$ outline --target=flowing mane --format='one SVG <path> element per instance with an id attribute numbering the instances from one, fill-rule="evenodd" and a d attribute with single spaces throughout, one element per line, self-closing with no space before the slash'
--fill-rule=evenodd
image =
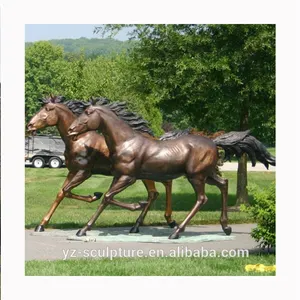
<path id="1" fill-rule="evenodd" d="M 133 130 L 141 132 L 146 133 L 154 137 L 153 131 L 149 128 L 148 124 L 150 124 L 140 116 L 137 114 L 133 112 L 128 110 L 127 105 L 127 103 L 123 102 L 110 102 L 110 100 L 106 98 L 100 97 L 91 100 L 91 105 L 98 106 L 104 106 L 109 109 L 113 112 L 121 119 L 127 123 Z"/>
<path id="2" fill-rule="evenodd" d="M 84 112 L 85 109 L 91 105 L 98 106 L 104 106 L 109 109 L 113 112 L 121 119 L 127 123 L 133 130 L 149 134 L 149 135 L 154 136 L 153 131 L 148 127 L 148 122 L 134 112 L 128 111 L 127 104 L 124 102 L 110 102 L 110 100 L 106 98 L 100 97 L 96 97 L 98 98 L 93 98 L 86 102 L 79 100 L 70 100 L 64 103 L 73 113 L 77 116 Z"/>
<path id="3" fill-rule="evenodd" d="M 192 129 L 190 128 L 188 128 L 184 130 L 175 130 L 164 133 L 159 139 L 160 140 L 168 140 L 175 139 L 181 136 L 191 134 Z"/>
<path id="4" fill-rule="evenodd" d="M 69 100 L 65 102 L 62 102 L 62 104 L 66 105 L 77 117 L 82 114 L 85 110 L 87 108 L 92 104 L 90 102 L 86 102 L 81 100 Z"/>
<path id="5" fill-rule="evenodd" d="M 61 96 L 50 96 L 50 97 L 39 99 L 43 104 L 52 103 L 60 103 L 66 105 L 77 117 L 83 113 L 85 109 L 92 105 L 97 106 L 104 106 L 108 108 L 112 111 L 121 119 L 127 123 L 133 130 L 141 132 L 146 133 L 154 137 L 154 133 L 149 127 L 147 121 L 137 114 L 131 111 L 128 111 L 127 104 L 124 102 L 112 102 L 108 99 L 103 97 L 92 98 L 88 101 L 78 100 L 71 100 L 65 101 L 65 97 Z"/>
<path id="6" fill-rule="evenodd" d="M 38 99 L 38 100 L 42 105 L 50 103 L 63 103 L 64 100 L 65 102 L 65 97 L 63 96 L 55 96 L 51 95 L 48 97 L 46 97 Z"/>

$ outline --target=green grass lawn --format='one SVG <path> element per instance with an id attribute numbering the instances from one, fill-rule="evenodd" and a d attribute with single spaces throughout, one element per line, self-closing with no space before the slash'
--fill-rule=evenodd
<path id="1" fill-rule="evenodd" d="M 106 259 L 86 259 L 51 261 L 27 261 L 25 274 L 28 276 L 250 276 L 255 275 L 274 276 L 276 272 L 245 272 L 245 265 L 250 264 L 254 264 L 275 265 L 275 255 L 250 255 L 249 257 L 223 258 L 216 257 L 212 258 L 199 258 L 195 257 L 177 258 L 168 258 L 164 257 L 154 258 L 116 258 L 112 260 Z"/>
<path id="2" fill-rule="evenodd" d="M 67 169 L 52 169 L 46 168 L 42 169 L 26 168 L 25 193 L 26 208 L 25 209 L 25 224 L 26 228 L 32 228 L 37 225 L 48 210 L 55 199 L 56 195 L 64 181 L 67 173 Z M 88 203 L 66 198 L 62 202 L 53 216 L 48 226 L 54 228 L 75 228 L 82 227 L 92 215 L 100 202 Z M 173 181 L 172 205 L 174 218 L 177 222 L 181 222 L 186 216 L 193 206 L 195 202 L 195 195 L 188 181 L 184 177 Z M 200 212 L 197 213 L 190 223 L 191 225 L 202 224 L 210 224 L 219 223 L 221 203 L 220 193 L 217 187 L 206 185 L 206 192 L 208 201 Z M 140 212 L 139 211 L 133 212 L 109 206 L 101 215 L 97 221 L 96 226 L 104 227 L 111 226 L 132 226 Z M 157 183 L 157 188 L 160 195 L 145 219 L 145 225 L 160 225 L 165 224 L 164 214 L 165 204 L 165 192 L 163 184 Z M 73 190 L 74 193 L 86 195 L 99 191 L 104 193 L 108 188 L 111 182 L 112 178 L 99 175 L 95 175 Z M 116 199 L 126 202 L 137 202 L 141 200 L 146 200 L 147 196 L 146 189 L 140 180 L 121 193 L 117 195 Z M 256 184 L 262 188 L 268 187 L 275 179 L 275 173 L 267 172 L 248 172 L 248 184 Z M 236 181 L 236 172 L 224 172 L 223 176 L 229 179 L 229 206 L 235 205 Z M 230 223 L 248 223 L 253 221 L 247 213 L 243 212 L 229 212 Z M 250 194 L 250 202 L 252 198 Z"/>

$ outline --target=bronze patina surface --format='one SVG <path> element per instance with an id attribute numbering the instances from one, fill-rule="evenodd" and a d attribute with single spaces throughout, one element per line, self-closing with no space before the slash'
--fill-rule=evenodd
<path id="1" fill-rule="evenodd" d="M 222 208 L 220 221 L 222 228 L 226 235 L 231 235 L 231 229 L 228 225 L 227 207 L 228 189 L 228 180 L 217 175 L 217 166 L 218 154 L 217 147 L 224 147 L 226 158 L 234 154 L 238 156 L 246 152 L 255 166 L 256 159 L 264 163 L 267 169 L 269 164 L 275 165 L 275 158 L 270 155 L 262 144 L 247 132 L 233 132 L 215 137 L 213 141 L 200 135 L 186 134 L 174 134 L 174 139 L 164 140 L 158 140 L 150 139 L 130 128 L 122 119 L 118 118 L 119 112 L 111 107 L 97 106 L 91 106 L 74 121 L 68 130 L 69 136 L 76 136 L 81 133 L 99 129 L 103 134 L 109 149 L 112 165 L 113 181 L 97 210 L 85 227 L 78 231 L 77 236 L 85 235 L 86 231 L 90 229 L 107 203 L 117 194 L 132 184 L 138 179 L 149 179 L 157 181 L 170 180 L 185 175 L 196 193 L 196 204 L 186 218 L 175 230 L 170 236 L 171 239 L 178 238 L 180 232 L 184 231 L 185 227 L 200 208 L 204 205 L 207 200 L 205 193 L 205 183 L 215 185 L 221 190 Z"/>
<path id="2" fill-rule="evenodd" d="M 72 138 L 67 135 L 67 131 L 70 125 L 85 108 L 91 104 L 75 100 L 64 102 L 64 98 L 51 96 L 42 100 L 43 105 L 39 112 L 31 118 L 27 126 L 28 131 L 34 133 L 38 130 L 50 126 L 56 126 L 65 144 L 65 152 L 66 166 L 69 172 L 50 209 L 36 228 L 35 231 L 44 231 L 44 226 L 48 224 L 53 214 L 58 206 L 65 197 L 88 202 L 93 202 L 101 197 L 102 193 L 94 193 L 94 196 L 84 196 L 73 194 L 71 190 L 86 180 L 93 174 L 100 174 L 110 176 L 112 175 L 112 165 L 110 159 L 110 153 L 103 136 L 94 131 L 90 131 L 79 135 L 76 139 Z M 130 204 L 120 202 L 116 200 L 112 199 L 109 203 L 126 209 L 133 210 L 143 209 L 131 231 L 134 232 L 139 232 L 139 225 L 141 225 L 151 205 L 158 196 L 154 181 L 145 179 L 143 182 L 147 190 L 148 196 L 147 202 L 134 203 Z M 170 227 L 177 226 L 176 222 L 172 218 L 171 191 L 172 181 L 163 181 L 166 189 L 166 206 L 165 217 Z M 140 126 L 146 121 L 136 118 L 136 122 L 140 122 L 139 127 L 132 125 L 135 128 L 142 131 L 145 136 L 151 137 L 151 131 L 145 126 Z M 102 207 L 104 209 L 108 203 L 106 202 Z"/>
<path id="3" fill-rule="evenodd" d="M 227 181 L 216 174 L 216 169 L 218 158 L 217 146 L 209 139 L 204 137 L 193 135 L 184 135 L 172 140 L 162 141 L 147 138 L 140 133 L 136 132 L 110 109 L 103 106 L 91 106 L 73 122 L 68 131 L 69 136 L 77 136 L 78 134 L 92 130 L 100 129 L 105 139 L 109 149 L 112 165 L 113 181 L 96 212 L 84 228 L 79 231 L 77 235 L 84 235 L 92 226 L 105 206 L 110 203 L 114 196 L 132 184 L 138 179 L 148 179 L 158 181 L 172 180 L 181 176 L 185 175 L 193 187 L 196 194 L 196 204 L 186 218 L 176 229 L 170 236 L 170 238 L 177 238 L 191 219 L 207 200 L 205 193 L 205 182 L 208 181 L 220 187 L 222 194 L 222 207 L 221 224 L 224 232 L 229 235 L 232 229 L 228 226 L 227 207 L 227 202 L 228 186 Z"/>

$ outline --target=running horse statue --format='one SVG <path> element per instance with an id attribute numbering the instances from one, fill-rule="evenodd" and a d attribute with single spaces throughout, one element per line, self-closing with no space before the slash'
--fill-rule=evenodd
<path id="1" fill-rule="evenodd" d="M 105 194 L 97 210 L 88 222 L 85 227 L 77 232 L 78 236 L 86 235 L 86 231 L 90 229 L 106 206 L 113 200 L 113 197 L 134 183 L 138 179 L 160 181 L 172 180 L 181 176 L 185 175 L 192 186 L 196 194 L 196 203 L 185 219 L 174 231 L 169 237 L 169 239 L 175 239 L 179 238 L 179 233 L 184 231 L 185 227 L 196 213 L 206 203 L 207 199 L 205 192 L 205 183 L 213 184 L 220 188 L 222 196 L 222 209 L 220 222 L 223 230 L 226 235 L 230 235 L 232 230 L 228 223 L 227 209 L 228 187 L 228 181 L 217 175 L 218 152 L 216 143 L 208 138 L 197 135 L 190 134 L 179 136 L 174 139 L 166 140 L 160 140 L 150 139 L 135 131 L 118 116 L 118 111 L 114 111 L 110 108 L 103 106 L 90 106 L 72 123 L 68 130 L 68 135 L 76 139 L 79 134 L 99 129 L 102 133 L 108 147 L 112 164 L 112 173 L 114 177 L 109 189 Z M 243 149 L 234 144 L 232 148 L 228 146 L 227 151 L 233 150 L 238 153 L 243 152 Z M 265 153 L 258 157 L 259 160 L 262 156 L 266 164 L 274 162 L 267 156 L 267 160 Z M 248 152 L 255 156 L 256 149 Z M 218 140 L 222 142 L 222 137 Z"/>
<path id="2" fill-rule="evenodd" d="M 103 136 L 93 131 L 86 132 L 78 136 L 76 140 L 67 135 L 67 130 L 72 123 L 91 103 L 75 100 L 65 101 L 65 98 L 61 96 L 51 96 L 41 100 L 43 107 L 31 119 L 27 126 L 27 130 L 33 134 L 38 130 L 50 126 L 56 126 L 65 145 L 65 156 L 66 166 L 69 171 L 67 176 L 51 207 L 35 230 L 39 232 L 44 231 L 52 216 L 59 205 L 65 197 L 88 202 L 92 202 L 98 200 L 102 195 L 102 193 L 94 193 L 94 196 L 88 196 L 76 195 L 70 191 L 92 176 L 92 174 L 99 174 L 112 176 L 111 169 L 112 167 L 109 150 Z M 130 232 L 138 232 L 141 225 L 151 205 L 157 198 L 159 194 L 156 189 L 154 181 L 145 179 L 143 181 L 148 193 L 148 197 L 147 202 L 142 201 L 138 203 L 134 203 L 130 204 L 111 199 L 109 203 L 133 211 L 143 209 L 135 224 L 132 228 Z M 122 115 L 125 104 L 120 104 L 111 106 L 119 111 L 119 115 L 127 122 L 128 126 L 140 132 L 145 136 L 149 138 L 154 138 L 151 129 L 147 126 L 147 122 L 140 117 L 133 113 Z M 178 225 L 172 220 L 171 189 L 172 182 L 167 180 L 162 182 L 165 186 L 166 190 L 166 205 L 165 218 L 168 224 L 172 228 Z M 107 99 L 101 98 L 95 98 L 92 102 L 104 105 L 108 103 Z"/>

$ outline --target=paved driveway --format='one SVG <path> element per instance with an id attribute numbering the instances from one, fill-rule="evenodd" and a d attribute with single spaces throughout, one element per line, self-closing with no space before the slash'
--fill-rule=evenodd
<path id="1" fill-rule="evenodd" d="M 276 167 L 272 166 L 269 166 L 269 169 L 266 169 L 264 165 L 260 163 L 257 163 L 255 167 L 254 166 L 253 168 L 251 163 L 247 163 L 247 172 L 274 172 L 276 171 Z M 221 171 L 237 171 L 238 167 L 238 163 L 236 162 L 226 162 L 220 168 Z"/>
<path id="2" fill-rule="evenodd" d="M 47 260 L 68 259 L 88 257 L 89 258 L 98 258 L 103 256 L 108 257 L 112 254 L 116 256 L 124 256 L 124 253 L 131 256 L 150 256 L 150 254 L 156 256 L 170 256 L 170 253 L 176 253 L 183 256 L 190 251 L 196 251 L 200 252 L 211 251 L 219 252 L 224 251 L 230 252 L 240 249 L 257 249 L 257 243 L 251 238 L 250 233 L 251 229 L 256 226 L 253 224 L 232 224 L 233 233 L 227 241 L 225 236 L 222 231 L 219 225 L 188 226 L 182 236 L 218 236 L 222 235 L 226 240 L 219 239 L 210 241 L 198 241 L 186 243 L 183 237 L 182 242 L 178 240 L 174 243 L 171 241 L 164 243 L 149 242 L 103 241 L 99 242 L 95 241 L 76 241 L 68 240 L 68 237 L 74 236 L 77 230 L 48 230 L 42 233 L 34 233 L 33 230 L 25 230 L 26 241 L 25 246 L 26 249 L 25 254 L 25 260 Z M 120 234 L 128 234 L 129 227 L 101 228 L 102 234 L 108 234 L 119 230 Z M 149 226 L 140 228 L 141 233 L 146 235 L 162 229 L 162 227 Z M 101 229 L 94 229 L 87 235 L 95 235 Z M 172 229 L 166 228 L 164 230 L 172 232 Z M 116 240 L 119 240 L 116 236 Z"/>

